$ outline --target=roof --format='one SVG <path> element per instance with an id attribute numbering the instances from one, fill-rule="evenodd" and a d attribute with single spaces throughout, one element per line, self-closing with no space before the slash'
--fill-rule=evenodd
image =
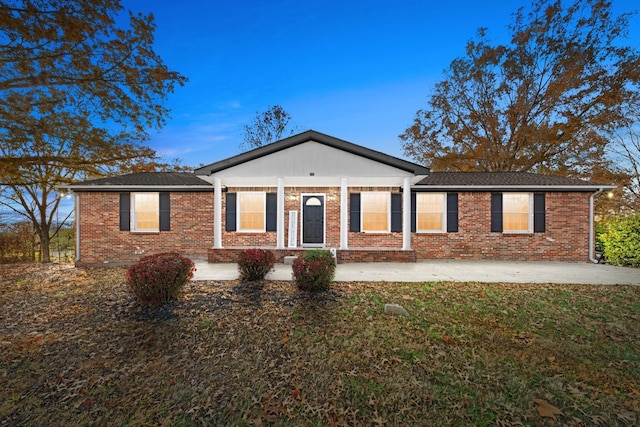
<path id="1" fill-rule="evenodd" d="M 335 148 L 356 155 L 407 171 L 411 172 L 416 175 L 425 175 L 429 173 L 429 168 L 392 156 L 346 141 L 312 130 L 310 130 L 240 154 L 202 167 L 195 170 L 195 175 L 203 175 L 207 176 L 215 173 L 250 161 L 259 158 L 311 141 Z"/>
<path id="2" fill-rule="evenodd" d="M 604 184 L 599 184 L 588 181 L 551 175 L 547 175 L 524 172 L 433 172 L 414 185 L 418 188 L 449 189 L 459 188 L 481 190 L 493 189 L 497 190 L 512 189 L 570 189 L 574 191 L 590 191 L 602 189 L 612 189 L 616 186 Z"/>
<path id="3" fill-rule="evenodd" d="M 127 190 L 152 189 L 157 190 L 165 188 L 170 189 L 178 189 L 196 191 L 213 191 L 213 185 L 194 174 L 189 172 L 140 172 L 92 180 L 60 186 L 62 188 L 67 188 L 76 191 L 105 191 L 109 189 L 120 191 Z"/>

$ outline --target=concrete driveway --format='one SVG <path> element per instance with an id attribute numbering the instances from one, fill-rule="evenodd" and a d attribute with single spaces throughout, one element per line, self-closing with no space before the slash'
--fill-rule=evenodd
<path id="1" fill-rule="evenodd" d="M 413 263 L 360 263 L 338 264 L 334 281 L 340 282 L 361 281 L 413 282 L 436 281 L 532 283 L 597 284 L 627 284 L 640 285 L 640 268 L 617 267 L 603 264 L 579 263 L 545 262 L 493 261 L 430 260 Z M 197 261 L 194 280 L 234 280 L 239 277 L 236 263 L 210 264 L 205 261 Z M 277 280 L 291 280 L 291 265 L 276 264 L 275 271 L 268 275 L 266 279 Z"/>

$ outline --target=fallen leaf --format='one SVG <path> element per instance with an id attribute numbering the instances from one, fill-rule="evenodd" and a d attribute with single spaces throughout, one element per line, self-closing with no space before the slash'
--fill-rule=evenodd
<path id="1" fill-rule="evenodd" d="M 282 345 L 286 345 L 288 341 L 288 335 L 287 331 L 284 331 L 282 335 Z"/>
<path id="2" fill-rule="evenodd" d="M 533 399 L 532 401 L 537 404 L 537 410 L 540 416 L 548 418 L 552 418 L 555 422 L 556 418 L 556 415 L 564 415 L 562 411 L 543 399 Z"/>
<path id="3" fill-rule="evenodd" d="M 448 336 L 444 336 L 443 339 L 444 342 L 449 345 L 455 346 L 457 344 L 455 340 L 454 340 Z"/>

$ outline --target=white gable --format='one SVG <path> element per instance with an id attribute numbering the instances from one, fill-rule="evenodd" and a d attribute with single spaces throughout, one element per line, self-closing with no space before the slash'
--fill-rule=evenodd
<path id="1" fill-rule="evenodd" d="M 311 176 L 320 177 L 338 177 L 342 176 L 359 177 L 412 177 L 413 173 L 354 154 L 313 141 L 309 141 L 271 154 L 260 157 L 215 173 L 214 177 L 226 178 L 253 177 L 307 177 Z"/>

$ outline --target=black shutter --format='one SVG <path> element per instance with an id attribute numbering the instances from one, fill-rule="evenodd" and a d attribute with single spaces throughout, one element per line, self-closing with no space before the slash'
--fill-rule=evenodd
<path id="1" fill-rule="evenodd" d="M 236 193 L 226 193 L 226 200 L 225 209 L 226 213 L 225 224 L 225 231 L 236 231 Z"/>
<path id="2" fill-rule="evenodd" d="M 417 224 L 416 211 L 417 199 L 416 192 L 412 192 L 411 195 L 411 232 L 416 232 L 416 227 L 417 229 L 416 222 Z"/>
<path id="3" fill-rule="evenodd" d="M 119 214 L 120 223 L 119 225 L 120 231 L 130 231 L 130 193 L 126 192 L 127 193 L 120 193 L 120 199 L 119 204 L 120 216 Z"/>
<path id="4" fill-rule="evenodd" d="M 403 195 L 399 193 L 391 193 L 391 232 L 402 232 L 402 213 Z"/>
<path id="5" fill-rule="evenodd" d="M 458 232 L 458 193 L 447 193 L 447 219 L 446 232 Z"/>
<path id="6" fill-rule="evenodd" d="M 361 202 L 360 193 L 350 193 L 350 232 L 361 232 L 360 218 Z"/>
<path id="7" fill-rule="evenodd" d="M 266 231 L 277 231 L 277 193 L 266 193 Z"/>
<path id="8" fill-rule="evenodd" d="M 160 192 L 159 195 L 159 231 L 170 231 L 170 193 L 166 192 Z"/>
<path id="9" fill-rule="evenodd" d="M 491 232 L 502 232 L 503 230 L 502 199 L 502 193 L 492 193 L 491 198 Z"/>
<path id="10" fill-rule="evenodd" d="M 545 193 L 535 193 L 533 202 L 534 218 L 534 232 L 536 233 L 545 232 Z"/>

